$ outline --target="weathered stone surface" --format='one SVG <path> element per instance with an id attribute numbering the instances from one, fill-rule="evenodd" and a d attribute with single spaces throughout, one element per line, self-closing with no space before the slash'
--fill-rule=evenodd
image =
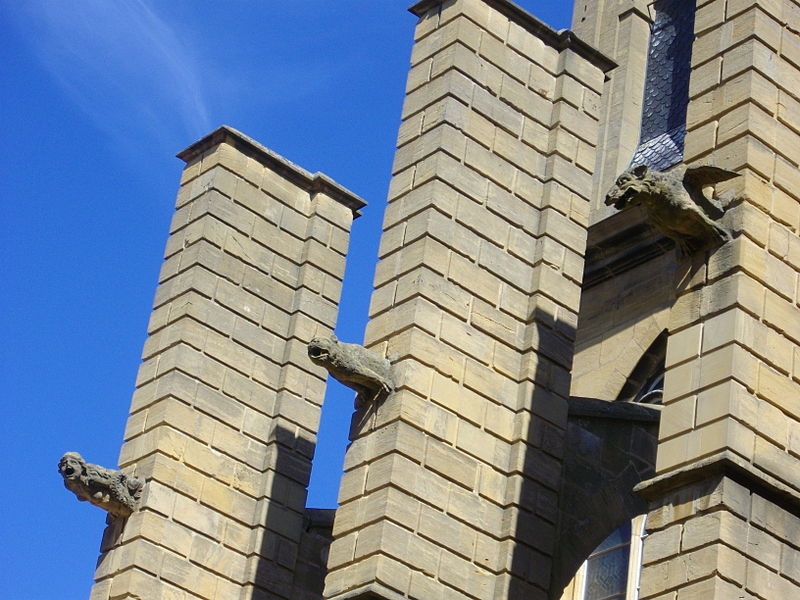
<path id="1" fill-rule="evenodd" d="M 325 385 L 322 372 L 309 362 L 305 344 L 315 336 L 329 332 L 335 323 L 349 229 L 363 202 L 323 175 L 308 173 L 238 132 L 222 127 L 180 154 L 187 163 L 156 296 L 156 301 L 119 463 L 148 480 L 138 510 L 120 528 L 111 523 L 104 536 L 93 598 L 136 596 L 203 599 L 264 597 L 306 600 L 320 597 L 323 556 L 299 557 L 298 548 L 305 537 L 303 516 L 307 487 Z M 144 594 L 125 573 L 124 560 L 157 575 Z M 321 570 L 317 578 L 304 577 L 304 570 Z"/>
<path id="2" fill-rule="evenodd" d="M 75 452 L 66 452 L 59 461 L 58 469 L 64 480 L 65 487 L 74 493 L 80 501 L 86 501 L 107 511 L 114 517 L 127 517 L 136 509 L 145 484 L 144 480 L 133 476 L 129 476 L 117 470 L 108 469 L 98 465 L 86 462 L 81 455 Z"/>

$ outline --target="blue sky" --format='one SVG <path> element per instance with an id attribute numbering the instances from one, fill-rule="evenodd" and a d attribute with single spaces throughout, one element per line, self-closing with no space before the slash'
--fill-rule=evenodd
<path id="1" fill-rule="evenodd" d="M 79 451 L 91 462 L 115 467 L 182 165 L 174 154 L 223 123 L 231 125 L 312 172 L 322 171 L 370 203 L 354 228 L 337 334 L 346 341 L 360 341 L 364 326 L 415 21 L 399 0 L 202 1 L 192 0 L 17 0 L 0 4 L 0 111 L 4 141 L 0 159 L 0 235 L 2 239 L 2 383 L 6 408 L 1 448 L 15 477 L 0 488 L 5 528 L 0 558 L 5 573 L 0 598 L 14 600 L 87 598 L 104 524 L 103 511 L 79 502 L 64 489 L 55 465 L 65 450 Z M 332 383 L 327 397 L 309 501 L 310 506 L 334 507 L 353 394 Z M 519 4 L 559 30 L 569 26 L 570 0 L 526 0 Z"/>

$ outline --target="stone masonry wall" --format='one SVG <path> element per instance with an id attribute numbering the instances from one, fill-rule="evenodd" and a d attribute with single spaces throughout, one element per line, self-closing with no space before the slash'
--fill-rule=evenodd
<path id="1" fill-rule="evenodd" d="M 650 33 L 652 3 L 647 0 L 575 0 L 572 24 L 573 31 L 585 41 L 619 64 L 611 73 L 603 89 L 599 139 L 597 161 L 593 173 L 594 188 L 591 206 L 590 222 L 593 224 L 613 214 L 615 209 L 605 206 L 603 202 L 606 193 L 619 175 L 628 167 L 640 140 L 644 89 Z"/>
<path id="2" fill-rule="evenodd" d="M 411 10 L 420 17 L 412 57 L 366 339 L 367 345 L 392 357 L 398 390 L 380 405 L 365 407 L 355 415 L 335 520 L 325 598 L 414 598 L 433 600 L 457 598 L 545 598 L 549 589 L 573 343 L 578 307 L 604 70 L 614 65 L 568 33 L 554 32 L 511 3 L 498 0 L 423 1 Z"/>
<path id="3" fill-rule="evenodd" d="M 718 189 L 731 201 L 724 222 L 735 231 L 735 239 L 710 255 L 684 262 L 678 297 L 670 315 L 664 405 L 657 461 L 658 478 L 645 492 L 652 498 L 642 580 L 642 598 L 668 600 L 679 598 L 791 598 L 800 595 L 797 538 L 789 532 L 798 525 L 800 488 L 800 316 L 798 288 L 800 265 L 800 142 L 800 5 L 792 0 L 713 0 L 698 2 L 690 88 L 686 158 L 688 163 L 711 163 L 743 175 Z"/>
<path id="4" fill-rule="evenodd" d="M 120 467 L 148 480 L 140 509 L 126 520 L 111 523 L 104 536 L 92 600 L 135 598 L 205 599 L 304 598 L 302 588 L 293 587 L 293 571 L 304 527 L 305 494 L 327 375 L 308 361 L 305 344 L 316 334 L 327 334 L 334 329 L 351 221 L 363 202 L 320 174 L 311 175 L 233 130 L 223 127 L 178 155 L 186 161 L 155 300 L 120 458 Z"/>

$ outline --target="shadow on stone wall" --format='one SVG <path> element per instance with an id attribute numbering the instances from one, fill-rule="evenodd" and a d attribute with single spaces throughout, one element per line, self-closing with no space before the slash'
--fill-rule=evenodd
<path id="1" fill-rule="evenodd" d="M 272 600 L 279 598 L 298 600 L 319 600 L 322 596 L 326 571 L 327 552 L 332 539 L 333 509 L 307 509 L 305 505 L 314 449 L 313 443 L 280 426 L 274 428 L 270 466 L 275 474 L 272 478 L 267 477 L 268 487 L 264 492 L 266 510 L 259 525 L 263 532 L 260 543 L 253 581 L 255 585 L 251 600 Z"/>
<path id="2" fill-rule="evenodd" d="M 327 572 L 327 561 L 328 553 L 333 537 L 332 530 L 335 513 L 335 509 L 319 509 L 307 508 L 305 512 L 305 519 L 304 528 L 299 548 L 298 557 L 294 572 L 293 600 L 318 600 L 323 597 L 324 581 Z"/>
<path id="3" fill-rule="evenodd" d="M 538 360 L 536 370 L 529 375 L 536 384 L 528 404 L 532 411 L 522 460 L 515 462 L 522 471 L 523 479 L 517 502 L 519 507 L 510 535 L 515 539 L 508 592 L 508 598 L 557 599 L 589 554 L 616 528 L 647 510 L 647 502 L 632 492 L 636 484 L 653 476 L 660 414 L 659 408 L 625 402 L 610 402 L 587 398 L 566 398 L 569 386 L 567 372 L 552 368 L 552 363 L 570 365 L 574 328 L 537 309 L 530 319 L 539 345 L 532 345 L 545 360 Z"/>
<path id="4" fill-rule="evenodd" d="M 500 564 L 511 571 L 505 589 L 498 591 L 508 598 L 524 598 L 532 600 L 543 600 L 548 597 L 553 570 L 552 558 L 558 545 L 556 526 L 559 520 L 559 494 L 568 418 L 569 370 L 572 360 L 573 342 L 575 335 L 574 325 L 560 320 L 551 312 L 536 308 L 529 317 L 527 351 L 531 356 L 528 363 L 532 368 L 523 372 L 526 380 L 532 381 L 533 386 L 530 398 L 519 398 L 519 420 L 525 423 L 525 413 L 529 411 L 527 429 L 512 449 L 512 464 L 511 481 L 515 481 L 507 492 L 510 503 L 505 510 L 506 529 L 504 533 L 512 544 L 510 559 Z M 503 585 L 503 579 L 498 580 L 499 585 Z"/>

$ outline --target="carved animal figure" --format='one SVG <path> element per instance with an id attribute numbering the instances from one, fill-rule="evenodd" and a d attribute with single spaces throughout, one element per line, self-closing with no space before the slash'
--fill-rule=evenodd
<path id="1" fill-rule="evenodd" d="M 650 223 L 666 236 L 674 240 L 685 253 L 720 245 L 730 239 L 730 233 L 713 220 L 722 216 L 723 211 L 713 198 L 714 184 L 736 177 L 737 173 L 710 166 L 687 168 L 682 166 L 663 172 L 652 170 L 644 165 L 638 165 L 622 173 L 606 196 L 605 203 L 619 209 L 640 204 L 645 207 Z"/>
<path id="2" fill-rule="evenodd" d="M 143 479 L 126 475 L 119 471 L 108 469 L 98 465 L 87 463 L 80 454 L 73 452 L 66 452 L 59 461 L 58 469 L 64 479 L 64 486 L 76 495 L 80 501 L 87 501 L 107 511 L 113 516 L 128 517 L 136 507 L 140 498 L 144 483 Z"/>
<path id="3" fill-rule="evenodd" d="M 356 405 L 357 409 L 364 401 L 376 399 L 379 394 L 388 394 L 394 391 L 390 361 L 384 358 L 358 344 L 342 343 L 333 335 L 328 338 L 314 338 L 308 345 L 308 357 L 316 364 L 325 368 L 336 380 L 353 389 L 357 392 Z"/>

